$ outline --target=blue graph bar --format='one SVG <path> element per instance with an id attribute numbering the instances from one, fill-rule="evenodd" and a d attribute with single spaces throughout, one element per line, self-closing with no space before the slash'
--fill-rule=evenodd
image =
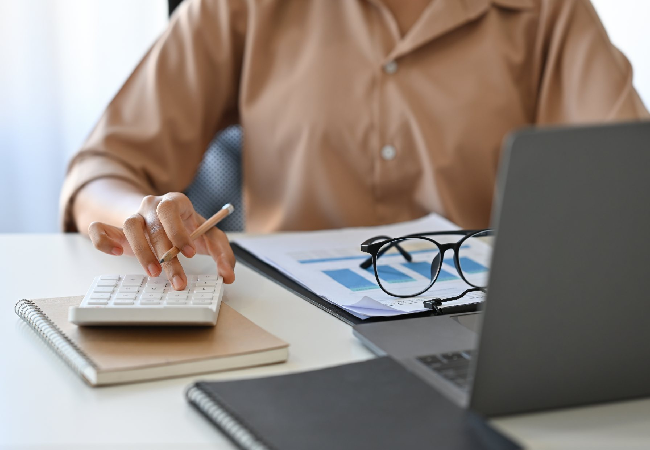
<path id="1" fill-rule="evenodd" d="M 455 280 L 459 279 L 458 278 L 457 276 L 441 268 L 438 277 L 436 281 L 439 282 Z"/>
<path id="2" fill-rule="evenodd" d="M 403 263 L 402 265 L 409 269 L 414 271 L 418 273 L 427 279 L 431 279 L 431 264 L 427 262 L 412 262 L 408 263 Z M 457 279 L 458 277 L 451 273 L 443 269 L 441 269 L 437 279 L 437 281 L 449 281 Z M 453 260 L 452 263 L 453 266 Z"/>
<path id="3" fill-rule="evenodd" d="M 356 256 L 348 256 L 334 257 L 320 258 L 308 259 L 298 260 L 299 263 L 304 264 L 318 263 L 327 262 L 339 261 L 350 260 L 363 260 L 368 259 L 369 255 L 358 255 Z"/>
<path id="4" fill-rule="evenodd" d="M 459 259 L 461 270 L 462 268 L 463 273 L 469 273 L 471 274 L 485 272 L 488 270 L 486 267 L 471 259 L 466 257 L 460 257 Z"/>
<path id="5" fill-rule="evenodd" d="M 427 279 L 431 279 L 431 264 L 427 262 L 408 262 L 401 264 L 405 267 L 418 273 Z"/>
<path id="6" fill-rule="evenodd" d="M 379 289 L 378 285 L 374 284 L 358 274 L 349 269 L 338 269 L 336 270 L 324 270 L 323 273 L 327 275 L 340 284 L 353 291 L 359 291 L 373 289 Z"/>
<path id="7" fill-rule="evenodd" d="M 416 281 L 413 278 L 389 265 L 378 265 L 377 270 L 378 274 L 381 279 L 389 283 L 396 283 Z M 374 270 L 371 266 L 368 270 L 374 274 Z"/>

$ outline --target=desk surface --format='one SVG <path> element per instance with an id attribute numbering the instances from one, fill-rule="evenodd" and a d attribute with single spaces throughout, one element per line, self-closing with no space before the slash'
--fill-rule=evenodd
<path id="1" fill-rule="evenodd" d="M 18 299 L 83 295 L 95 275 L 106 273 L 141 273 L 135 258 L 107 256 L 95 251 L 87 240 L 79 235 L 55 235 L 0 235 L 0 243 L 4 256 L 0 261 L 1 298 L 0 313 L 0 448 L 35 448 L 68 449 L 72 448 L 167 449 L 175 448 L 194 449 L 235 448 L 224 437 L 186 403 L 183 389 L 197 379 L 218 380 L 278 374 L 324 367 L 368 359 L 374 357 L 353 337 L 350 327 L 241 265 L 236 268 L 237 282 L 226 288 L 224 299 L 228 304 L 261 326 L 290 343 L 290 360 L 284 364 L 220 373 L 112 387 L 89 388 L 14 314 L 13 307 Z M 650 447 L 650 399 L 549 413 L 525 415 L 492 421 L 496 426 L 530 448 L 582 448 L 597 449 Z M 188 273 L 215 273 L 214 265 L 208 257 L 198 256 L 183 263 Z"/>

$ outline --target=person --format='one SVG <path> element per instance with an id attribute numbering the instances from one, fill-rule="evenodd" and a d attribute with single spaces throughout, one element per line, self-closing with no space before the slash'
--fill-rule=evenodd
<path id="1" fill-rule="evenodd" d="M 186 277 L 177 258 L 163 267 L 156 260 L 174 244 L 188 258 L 198 253 L 212 255 L 226 283 L 234 281 L 234 257 L 225 234 L 216 228 L 192 243 L 188 235 L 203 221 L 182 191 L 189 185 L 213 136 L 230 124 L 241 123 L 244 132 L 243 169 L 247 230 L 255 233 L 384 224 L 417 218 L 432 211 L 440 213 L 464 228 L 487 227 L 501 143 L 508 132 L 522 126 L 647 119 L 649 115 L 632 85 L 632 70 L 626 58 L 612 45 L 589 0 L 317 0 L 186 0 L 174 14 L 166 31 L 156 41 L 117 94 L 78 153 L 72 158 L 61 194 L 61 214 L 64 230 L 88 233 L 97 249 L 113 255 L 134 254 L 150 277 L 165 271 L 176 290 L 186 287 Z"/>

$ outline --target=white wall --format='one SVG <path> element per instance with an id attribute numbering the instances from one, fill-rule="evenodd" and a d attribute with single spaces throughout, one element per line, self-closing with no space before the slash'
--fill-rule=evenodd
<path id="1" fill-rule="evenodd" d="M 634 83 L 641 97 L 645 103 L 646 107 L 650 108 L 650 0 L 591 0 L 603 21 L 612 42 L 628 57 L 634 67 Z"/>
<path id="2" fill-rule="evenodd" d="M 69 156 L 79 147 L 106 105 L 146 50 L 167 24 L 167 0 L 0 0 L 0 232 L 58 232 L 58 196 Z"/>
<path id="3" fill-rule="evenodd" d="M 166 0 L 0 0 L 0 232 L 58 232 L 58 196 L 68 158 L 78 148 L 108 102 L 154 39 L 165 27 L 167 20 Z M 593 0 L 613 41 L 630 59 L 635 69 L 635 84 L 646 104 L 650 104 L 650 0 Z"/>

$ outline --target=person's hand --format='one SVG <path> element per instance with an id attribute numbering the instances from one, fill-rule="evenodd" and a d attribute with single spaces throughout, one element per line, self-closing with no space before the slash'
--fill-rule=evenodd
<path id="1" fill-rule="evenodd" d="M 159 260 L 165 252 L 174 246 L 181 250 L 183 255 L 191 259 L 197 253 L 211 256 L 217 264 L 219 274 L 223 277 L 225 283 L 232 283 L 235 277 L 234 273 L 235 257 L 225 234 L 215 226 L 194 241 L 190 241 L 190 234 L 206 220 L 196 212 L 189 199 L 183 193 L 169 193 L 162 196 L 145 196 L 137 213 L 127 218 L 121 228 L 99 222 L 92 222 L 88 227 L 89 236 L 96 248 L 105 253 L 115 255 L 135 255 L 148 275 L 154 277 L 159 275 L 164 271 L 176 290 L 183 290 L 187 284 L 187 278 L 177 257 L 161 266 Z"/>

